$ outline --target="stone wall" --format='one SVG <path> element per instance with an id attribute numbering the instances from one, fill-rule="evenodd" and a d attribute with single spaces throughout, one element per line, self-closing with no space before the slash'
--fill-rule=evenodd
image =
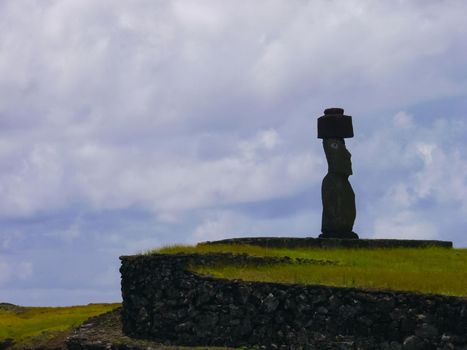
<path id="1" fill-rule="evenodd" d="M 453 245 L 451 241 L 429 240 L 388 239 L 337 239 L 305 237 L 306 238 L 290 237 L 244 237 L 240 238 L 234 238 L 215 241 L 208 241 L 199 244 L 208 244 L 212 245 L 221 244 L 244 244 L 273 248 L 359 248 L 422 248 L 429 247 L 452 248 Z"/>
<path id="2" fill-rule="evenodd" d="M 132 337 L 156 340 L 166 344 L 195 345 L 239 346 L 259 344 L 271 349 L 277 348 L 292 349 L 328 349 L 331 344 L 338 344 L 343 349 L 457 349 L 467 345 L 467 299 L 463 298 L 388 291 L 377 291 L 309 285 L 300 285 L 218 279 L 198 275 L 187 270 L 188 265 L 199 264 L 203 265 L 229 263 L 244 264 L 253 263 L 275 263 L 275 258 L 264 260 L 243 255 L 238 257 L 231 254 L 180 254 L 172 255 L 156 254 L 121 257 L 122 290 L 123 300 L 122 320 L 124 333 Z M 317 260 L 304 263 L 325 263 Z"/>

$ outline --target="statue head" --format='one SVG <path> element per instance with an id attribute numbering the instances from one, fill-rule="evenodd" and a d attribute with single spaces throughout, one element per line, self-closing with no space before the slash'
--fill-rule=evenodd
<path id="1" fill-rule="evenodd" d="M 348 176 L 352 175 L 351 155 L 349 151 L 345 148 L 345 142 L 343 138 L 327 138 L 323 140 L 323 145 L 326 157 L 328 164 L 328 172 L 340 174 Z"/>

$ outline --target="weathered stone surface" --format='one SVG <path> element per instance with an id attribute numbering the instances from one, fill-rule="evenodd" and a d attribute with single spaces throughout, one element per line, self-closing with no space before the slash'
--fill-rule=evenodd
<path id="1" fill-rule="evenodd" d="M 329 248 L 396 248 L 403 247 L 408 248 L 437 247 L 452 248 L 453 244 L 449 241 L 427 240 L 412 240 L 390 239 L 360 239 L 356 240 L 342 239 L 325 239 L 308 237 L 304 238 L 288 237 L 244 237 L 240 238 L 234 238 L 215 241 L 206 241 L 199 244 L 240 244 L 253 245 L 272 248 L 276 247 L 281 248 L 306 248 L 310 247 Z"/>
<path id="2" fill-rule="evenodd" d="M 350 152 L 346 149 L 344 140 L 336 138 L 325 138 L 323 141 L 323 147 L 325 152 L 328 165 L 328 172 L 323 180 L 321 190 L 323 210 L 322 217 L 321 238 L 341 238 L 345 239 L 352 238 L 358 238 L 358 236 L 352 231 L 356 215 L 355 194 L 347 178 L 352 175 L 351 156 Z"/>
<path id="3" fill-rule="evenodd" d="M 66 345 L 59 349 L 78 350 L 169 350 L 192 350 L 192 347 L 184 347 L 165 345 L 160 342 L 156 342 L 149 340 L 137 339 L 126 336 L 122 333 L 121 314 L 121 308 L 115 310 L 89 319 L 80 326 L 76 328 L 66 341 Z M 234 350 L 234 348 L 205 348 L 205 350 Z"/>
<path id="4" fill-rule="evenodd" d="M 0 350 L 8 349 L 14 345 L 14 343 L 13 339 L 9 338 L 1 340 L 0 341 Z"/>
<path id="5" fill-rule="evenodd" d="M 322 218 L 322 231 L 321 238 L 358 238 L 358 236 L 352 235 L 352 230 L 356 215 L 355 200 L 355 196 L 347 176 L 332 173 L 328 173 L 323 180 L 322 185 L 322 203 L 323 207 Z"/>
<path id="6" fill-rule="evenodd" d="M 324 111 L 324 116 L 318 118 L 318 138 L 323 138 L 323 146 L 328 165 L 328 172 L 323 180 L 321 190 L 323 208 L 322 217 L 321 238 L 358 239 L 358 235 L 352 231 L 356 215 L 355 195 L 348 179 L 349 176 L 352 175 L 351 154 L 346 148 L 344 138 L 353 137 L 352 117 L 344 115 L 343 108 L 329 108 Z"/>
<path id="7" fill-rule="evenodd" d="M 422 338 L 429 339 L 429 340 L 438 338 L 439 333 L 438 329 L 431 324 L 425 323 L 424 323 L 415 331 L 415 335 L 416 335 Z"/>
<path id="8" fill-rule="evenodd" d="M 305 349 L 417 349 L 420 345 L 425 349 L 449 348 L 460 349 L 467 345 L 467 300 L 463 298 L 385 291 L 380 292 L 349 288 L 257 282 L 231 281 L 196 275 L 186 269 L 191 264 L 208 264 L 226 262 L 236 258 L 231 254 L 213 254 L 203 255 L 189 254 L 121 257 L 122 289 L 123 302 L 122 319 L 125 334 L 138 338 L 152 339 L 161 343 L 194 346 L 243 346 L 260 345 L 266 348 Z M 248 263 L 248 258 L 240 257 L 239 263 Z"/>
<path id="9" fill-rule="evenodd" d="M 404 350 L 427 350 L 427 348 L 428 344 L 421 338 L 415 335 L 411 335 L 404 340 L 402 348 Z"/>
<path id="10" fill-rule="evenodd" d="M 341 108 L 329 108 L 324 111 L 324 115 L 318 118 L 317 130 L 318 132 L 318 138 L 324 139 L 327 138 L 351 138 L 354 136 L 351 116 L 344 115 L 344 110 Z"/>

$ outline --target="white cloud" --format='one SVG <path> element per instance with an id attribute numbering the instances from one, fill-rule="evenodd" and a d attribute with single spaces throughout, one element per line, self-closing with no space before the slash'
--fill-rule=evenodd
<path id="1" fill-rule="evenodd" d="M 9 264 L 3 261 L 0 261 L 0 285 L 1 285 L 9 281 L 11 277 L 12 273 L 11 268 Z"/>
<path id="2" fill-rule="evenodd" d="M 384 217 L 375 221 L 373 238 L 398 239 L 433 239 L 438 238 L 438 232 L 434 223 L 424 220 L 423 216 L 414 214 L 414 213 L 407 211 L 401 211 L 393 217 Z"/>
<path id="3" fill-rule="evenodd" d="M 7 261 L 0 261 L 0 286 L 15 282 L 16 281 L 23 281 L 28 279 L 32 276 L 33 272 L 33 268 L 32 263 L 25 261 L 13 262 Z"/>
<path id="4" fill-rule="evenodd" d="M 268 236 L 277 236 L 316 237 L 319 232 L 313 230 L 319 229 L 321 216 L 321 212 L 301 210 L 285 216 L 273 216 L 264 218 L 247 216 L 243 213 L 236 212 L 232 210 L 212 210 L 204 214 L 204 221 L 195 228 L 188 240 L 189 243 L 196 243 L 202 241 L 216 240 L 237 237 Z"/>
<path id="5" fill-rule="evenodd" d="M 20 280 L 26 280 L 33 275 L 33 267 L 32 263 L 28 262 L 22 262 L 18 264 L 17 265 L 15 270 L 16 278 L 18 278 Z"/>
<path id="6" fill-rule="evenodd" d="M 66 245 L 66 238 L 78 248 L 91 252 L 89 235 L 98 231 L 115 251 L 147 249 L 170 240 L 184 241 L 251 232 L 257 234 L 297 234 L 320 227 L 320 183 L 327 169 L 320 143 L 316 138 L 316 119 L 325 107 L 341 106 L 354 117 L 355 138 L 348 142 L 355 171 L 351 179 L 358 199 L 357 233 L 364 235 L 404 232 L 414 237 L 438 237 L 444 234 L 463 242 L 458 228 L 464 226 L 467 211 L 465 117 L 461 112 L 467 86 L 465 37 L 467 2 L 453 1 L 376 2 L 368 0 L 352 0 L 344 2 L 279 0 L 250 2 L 205 0 L 189 1 L 56 1 L 4 0 L 0 5 L 0 104 L 0 219 L 3 225 L 0 248 L 11 251 L 51 244 Z M 94 221 L 112 211 L 133 211 L 148 213 L 135 237 L 129 227 L 102 228 Z M 250 204 L 287 200 L 304 193 L 316 196 L 289 212 L 283 207 L 266 219 L 254 211 L 245 216 L 240 209 Z M 20 269 L 26 277 L 29 269 L 19 257 L 3 270 Z M 426 117 L 421 109 L 434 107 L 443 112 Z M 183 225 L 183 229 L 172 231 L 174 225 Z"/>
<path id="7" fill-rule="evenodd" d="M 413 116 L 410 115 L 403 111 L 399 111 L 401 112 L 396 113 L 393 119 L 394 125 L 396 127 L 404 129 L 412 128 L 413 126 Z"/>
<path id="8" fill-rule="evenodd" d="M 33 146 L 25 157 L 18 159 L 18 163 L 13 168 L 7 169 L 0 176 L 0 208 L 3 215 L 20 216 L 27 216 L 33 214 L 38 210 L 53 210 L 58 207 L 62 207 L 65 201 L 66 193 L 63 189 L 64 181 L 64 163 L 57 148 L 52 145 L 46 144 L 39 144 Z"/>
<path id="9" fill-rule="evenodd" d="M 137 205 L 150 209 L 162 216 L 170 215 L 167 211 L 185 210 L 221 204 L 259 200 L 294 193 L 306 184 L 317 181 L 317 176 L 312 170 L 323 162 L 309 152 L 291 153 L 280 147 L 281 143 L 279 134 L 273 130 L 258 131 L 252 138 L 239 140 L 233 152 L 222 158 L 209 160 L 193 159 L 174 154 L 172 159 L 160 158 L 149 149 L 143 152 L 137 149 L 114 147 L 108 145 L 88 144 L 58 153 L 58 146 L 40 146 L 33 149 L 22 167 L 15 174 L 15 169 L 10 169 L 11 174 L 7 175 L 2 187 L 5 195 L 0 200 L 4 208 L 4 215 L 32 214 L 45 208 L 49 210 L 67 205 L 66 198 L 81 199 L 96 209 L 114 209 Z M 71 233 L 78 234 L 77 227 L 64 233 L 69 238 Z"/>
<path id="10" fill-rule="evenodd" d="M 411 185 L 408 183 L 397 183 L 391 187 L 386 191 L 385 196 L 386 196 L 385 200 L 390 201 L 395 207 L 403 209 L 414 205 L 417 199 L 417 197 L 414 192 L 410 187 Z"/>
<path id="11" fill-rule="evenodd" d="M 415 145 L 417 151 L 421 156 L 424 162 L 427 166 L 431 164 L 433 160 L 433 152 L 436 148 L 436 145 L 432 144 L 424 143 L 419 143 Z"/>
<path id="12" fill-rule="evenodd" d="M 108 267 L 105 269 L 98 275 L 93 278 L 92 284 L 95 286 L 111 289 L 120 284 L 121 278 L 117 266 L 111 266 L 113 267 Z"/>
<path id="13" fill-rule="evenodd" d="M 206 241 L 227 238 L 232 238 L 245 233 L 247 224 L 245 218 L 239 215 L 237 215 L 231 212 L 216 212 L 212 217 L 207 219 L 194 230 L 193 235 L 193 241 L 194 243 L 202 241 Z"/>
<path id="14" fill-rule="evenodd" d="M 131 237 L 131 238 L 126 240 L 126 250 L 127 254 L 138 254 L 143 253 L 147 251 L 161 246 L 161 242 L 159 238 L 155 237 L 151 237 L 140 239 Z"/>
<path id="15" fill-rule="evenodd" d="M 424 169 L 416 174 L 414 187 L 418 195 L 423 198 L 430 195 L 435 197 L 440 204 L 453 204 L 467 214 L 467 163 L 464 156 L 463 157 L 457 147 L 453 147 L 434 151 L 436 152 L 430 152 Z"/>
<path id="16" fill-rule="evenodd" d="M 373 227 L 366 226 L 380 239 L 386 234 L 395 238 L 423 238 L 454 239 L 447 230 L 447 226 L 455 230 L 456 221 L 459 228 L 466 224 L 462 218 L 467 212 L 467 160 L 460 150 L 465 144 L 461 136 L 467 129 L 461 119 L 453 118 L 451 120 L 439 119 L 423 124 L 410 119 L 410 127 L 405 127 L 407 112 L 398 112 L 393 120 L 403 120 L 403 125 L 397 123 L 380 125 L 374 137 L 360 141 L 357 150 L 365 158 L 356 163 L 361 167 L 355 174 L 355 182 L 365 181 L 370 173 L 378 178 L 377 182 L 372 185 L 374 194 L 380 194 L 375 200 L 366 202 L 362 213 L 368 217 L 357 216 L 357 220 L 373 219 Z"/>
<path id="17" fill-rule="evenodd" d="M 16 229 L 5 229 L 0 232 L 0 251 L 3 250 L 7 250 L 12 249 L 14 245 L 20 243 L 24 240 L 25 236 L 22 232 Z"/>
<path id="18" fill-rule="evenodd" d="M 62 229 L 52 230 L 44 234 L 44 236 L 50 238 L 50 237 L 57 238 L 61 240 L 70 244 L 77 240 L 82 235 L 81 228 L 82 224 L 82 220 L 79 216 L 78 218 L 74 220 L 71 224 L 66 227 Z"/>
<path id="19" fill-rule="evenodd" d="M 258 153 L 262 150 L 269 151 L 273 150 L 281 141 L 277 131 L 270 129 L 268 130 L 260 131 L 256 134 L 254 138 L 250 140 L 240 141 L 238 147 L 245 158 L 254 159 Z"/>

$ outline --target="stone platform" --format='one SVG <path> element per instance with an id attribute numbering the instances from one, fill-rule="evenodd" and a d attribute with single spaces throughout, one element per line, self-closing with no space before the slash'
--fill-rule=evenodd
<path id="1" fill-rule="evenodd" d="M 245 244 L 265 247 L 278 248 L 367 248 L 422 248 L 433 247 L 452 248 L 454 244 L 450 241 L 430 240 L 414 240 L 392 239 L 345 239 L 323 238 L 317 238 L 307 237 L 303 238 L 289 237 L 245 237 L 241 238 L 235 238 L 203 242 L 198 244 Z"/>
<path id="2" fill-rule="evenodd" d="M 228 253 L 181 254 L 152 254 L 120 257 L 121 262 L 123 308 L 121 315 L 123 334 L 130 338 L 143 339 L 170 346 L 197 346 L 205 350 L 211 346 L 290 350 L 309 350 L 417 349 L 424 350 L 467 349 L 467 298 L 386 290 L 371 290 L 356 288 L 219 279 L 190 271 L 190 266 L 206 266 L 224 263 L 245 264 L 247 256 Z M 69 347 L 70 350 L 92 349 L 97 350 L 101 347 Z M 119 347 L 114 349 L 139 350 L 139 347 Z"/>

